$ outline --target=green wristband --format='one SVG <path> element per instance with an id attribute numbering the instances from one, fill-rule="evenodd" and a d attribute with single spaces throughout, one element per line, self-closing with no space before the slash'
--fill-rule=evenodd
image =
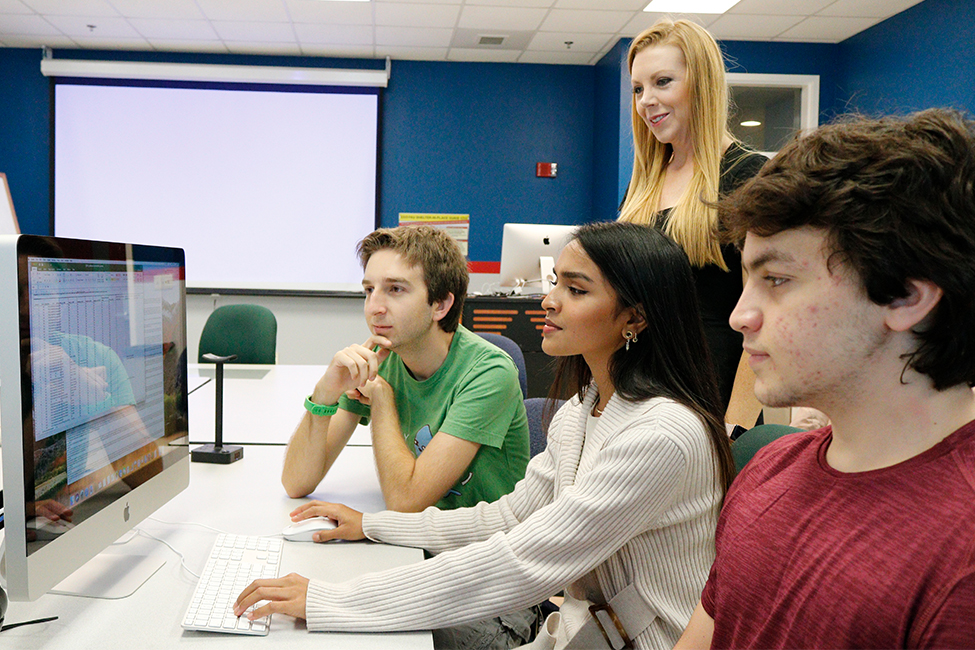
<path id="1" fill-rule="evenodd" d="M 305 400 L 304 405 L 307 411 L 317 416 L 332 416 L 338 411 L 338 404 L 326 405 L 317 404 L 311 400 L 311 396 L 307 396 Z"/>

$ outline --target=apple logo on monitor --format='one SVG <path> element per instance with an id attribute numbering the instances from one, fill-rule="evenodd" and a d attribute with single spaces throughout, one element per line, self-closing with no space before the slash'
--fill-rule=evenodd
<path id="1" fill-rule="evenodd" d="M 126 504 L 123 511 L 123 517 L 124 521 L 128 521 L 130 517 L 130 510 L 129 505 L 127 502 Z"/>

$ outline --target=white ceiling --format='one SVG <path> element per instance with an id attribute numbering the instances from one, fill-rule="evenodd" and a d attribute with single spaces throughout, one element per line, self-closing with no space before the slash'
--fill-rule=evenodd
<path id="1" fill-rule="evenodd" d="M 342 2 L 315 0 L 0 0 L 0 46 L 261 54 L 444 61 L 479 61 L 590 65 L 596 63 L 621 38 L 631 38 L 661 16 L 641 11 L 649 0 L 372 0 L 368 2 Z M 742 0 L 724 15 L 688 15 L 708 28 L 717 39 L 838 43 L 914 5 L 922 0 Z M 483 36 L 504 36 L 502 45 L 477 45 Z"/>

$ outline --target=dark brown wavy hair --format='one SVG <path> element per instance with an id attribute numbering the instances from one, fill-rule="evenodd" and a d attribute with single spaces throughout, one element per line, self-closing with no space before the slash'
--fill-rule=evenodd
<path id="1" fill-rule="evenodd" d="M 908 279 L 932 281 L 944 292 L 933 312 L 914 333 L 919 346 L 905 357 L 905 367 L 930 376 L 938 391 L 963 383 L 975 386 L 975 338 L 970 334 L 975 320 L 975 122 L 960 112 L 933 108 L 910 116 L 873 119 L 854 117 L 821 128 L 790 143 L 752 179 L 719 203 L 726 239 L 740 244 L 748 231 L 762 237 L 805 226 L 825 230 L 830 251 L 829 265 L 844 264 L 856 273 L 871 301 L 884 306 L 907 295 Z"/>

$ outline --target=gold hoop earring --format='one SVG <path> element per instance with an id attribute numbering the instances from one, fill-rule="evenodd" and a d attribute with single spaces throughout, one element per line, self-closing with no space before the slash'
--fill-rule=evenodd
<path id="1" fill-rule="evenodd" d="M 634 343 L 638 342 L 637 334 L 630 330 L 627 330 L 624 334 L 625 342 L 625 350 L 629 351 L 631 342 Z"/>

